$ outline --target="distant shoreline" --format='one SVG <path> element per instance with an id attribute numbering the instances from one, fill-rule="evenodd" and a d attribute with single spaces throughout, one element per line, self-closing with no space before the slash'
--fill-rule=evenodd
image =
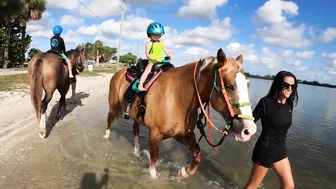
<path id="1" fill-rule="evenodd" d="M 319 86 L 323 87 L 332 88 L 336 89 L 336 85 L 332 85 L 327 83 L 320 83 L 317 81 L 310 81 L 302 80 L 298 79 L 298 83 L 309 85 L 315 86 Z M 264 76 L 249 74 L 251 73 L 246 72 L 245 74 L 249 77 L 252 78 L 268 80 L 272 80 L 276 77 L 273 75 L 274 76 L 268 75 Z"/>

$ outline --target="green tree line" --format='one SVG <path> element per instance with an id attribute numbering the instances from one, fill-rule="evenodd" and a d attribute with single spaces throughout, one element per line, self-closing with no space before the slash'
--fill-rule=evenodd
<path id="1" fill-rule="evenodd" d="M 336 88 L 336 85 L 332 85 L 327 83 L 320 83 L 317 81 L 310 81 L 302 80 L 298 79 L 298 83 L 307 84 L 307 85 L 320 86 L 331 88 Z M 276 75 L 267 75 L 263 76 L 259 75 L 254 75 L 247 72 L 245 73 L 247 77 L 254 78 L 270 80 L 274 80 L 275 76 Z"/>
<path id="2" fill-rule="evenodd" d="M 87 42 L 83 44 L 85 48 L 85 56 L 87 60 L 91 60 L 96 62 L 98 58 L 100 63 L 103 63 L 108 62 L 113 59 L 116 60 L 117 58 L 116 59 L 117 48 L 113 47 L 105 46 L 103 42 L 100 40 L 98 40 L 93 43 Z M 137 60 L 137 56 L 129 52 L 125 54 L 120 56 L 120 63 L 129 66 L 136 64 L 136 62 L 142 59 Z M 32 58 L 36 53 L 41 52 L 41 50 L 37 48 L 31 48 L 28 53 L 29 58 Z"/>

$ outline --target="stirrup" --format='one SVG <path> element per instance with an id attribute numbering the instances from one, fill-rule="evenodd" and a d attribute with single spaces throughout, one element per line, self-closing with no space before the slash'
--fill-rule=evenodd
<path id="1" fill-rule="evenodd" d="M 131 103 L 128 103 L 127 106 L 126 111 L 124 117 L 124 119 L 129 119 L 129 115 Z"/>

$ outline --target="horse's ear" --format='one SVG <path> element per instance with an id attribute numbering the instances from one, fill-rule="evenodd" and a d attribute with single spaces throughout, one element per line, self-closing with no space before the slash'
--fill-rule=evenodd
<path id="1" fill-rule="evenodd" d="M 243 57 L 244 56 L 240 55 L 236 58 L 236 61 L 241 62 L 239 63 L 243 64 Z"/>
<path id="2" fill-rule="evenodd" d="M 223 64 L 226 60 L 226 56 L 223 50 L 221 49 L 223 48 L 220 48 L 217 53 L 217 59 L 218 63 Z"/>
<path id="3" fill-rule="evenodd" d="M 82 51 L 84 49 L 83 46 L 79 45 L 76 47 L 77 50 Z"/>

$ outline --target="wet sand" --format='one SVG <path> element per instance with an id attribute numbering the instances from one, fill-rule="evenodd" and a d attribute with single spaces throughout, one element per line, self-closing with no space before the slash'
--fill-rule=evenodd
<path id="1" fill-rule="evenodd" d="M 107 97 L 109 81 L 113 74 L 103 74 L 105 75 L 90 78 L 84 77 L 78 77 L 76 104 L 68 103 L 70 110 L 61 121 L 55 119 L 59 95 L 56 91 L 52 100 L 49 104 L 47 112 L 48 118 L 48 124 L 52 129 L 47 139 L 41 139 L 37 133 L 37 123 L 30 100 L 29 94 L 15 93 L 1 99 L 0 120 L 0 188 L 12 189 L 21 188 L 112 188 L 166 188 L 236 188 L 234 184 L 217 170 L 221 167 L 215 167 L 206 159 L 213 154 L 207 154 L 196 174 L 186 180 L 180 181 L 177 176 L 179 170 L 189 160 L 190 152 L 183 146 L 171 139 L 165 140 L 160 146 L 160 155 L 161 163 L 157 168 L 159 176 L 157 179 L 150 179 L 148 172 L 149 161 L 147 157 L 148 151 L 148 132 L 145 127 L 141 127 L 140 134 L 140 147 L 142 151 L 140 160 L 133 155 L 132 121 L 125 120 L 117 126 L 112 126 L 110 139 L 104 139 L 103 135 L 106 127 L 106 118 L 108 107 Z M 71 97 L 69 92 L 67 99 Z"/>

